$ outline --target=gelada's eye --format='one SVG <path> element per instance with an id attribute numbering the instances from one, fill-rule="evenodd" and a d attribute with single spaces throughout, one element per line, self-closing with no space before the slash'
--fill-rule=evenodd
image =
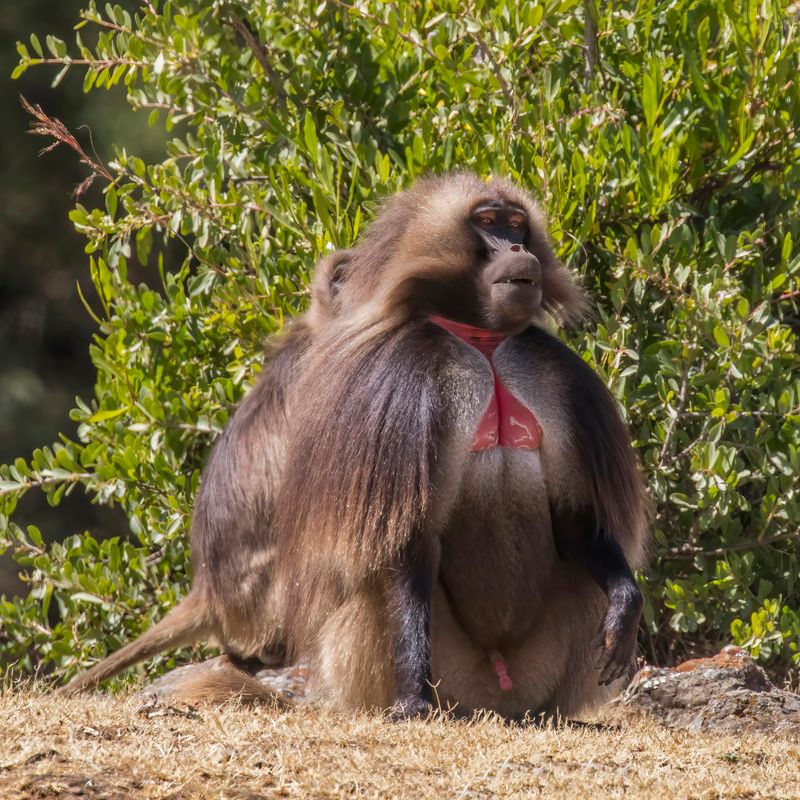
<path id="1" fill-rule="evenodd" d="M 518 217 L 513 217 L 509 219 L 509 227 L 513 229 L 517 229 L 521 228 L 523 224 L 523 220 Z"/>
<path id="2" fill-rule="evenodd" d="M 485 226 L 489 226 L 493 225 L 495 221 L 493 217 L 486 216 L 482 216 L 479 220 L 481 224 Z"/>

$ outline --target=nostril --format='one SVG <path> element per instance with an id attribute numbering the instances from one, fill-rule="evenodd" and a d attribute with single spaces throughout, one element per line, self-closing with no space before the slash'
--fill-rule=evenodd
<path id="1" fill-rule="evenodd" d="M 521 250 L 521 246 L 517 244 L 513 244 L 510 248 L 512 252 L 520 252 Z"/>

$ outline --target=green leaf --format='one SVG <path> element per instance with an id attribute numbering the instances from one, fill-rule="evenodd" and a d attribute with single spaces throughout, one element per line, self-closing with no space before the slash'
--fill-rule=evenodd
<path id="1" fill-rule="evenodd" d="M 105 601 L 101 598 L 87 592 L 76 592 L 71 595 L 71 599 L 76 603 L 85 602 L 101 605 L 106 605 Z"/>
<path id="2" fill-rule="evenodd" d="M 714 338 L 718 345 L 726 349 L 730 347 L 730 339 L 726 331 L 720 326 L 715 326 L 713 332 Z"/>
<path id="3" fill-rule="evenodd" d="M 658 108 L 657 88 L 655 82 L 649 73 L 643 74 L 642 102 L 642 106 L 645 117 L 645 121 L 648 128 L 652 128 L 656 120 Z"/>
<path id="4" fill-rule="evenodd" d="M 64 41 L 49 34 L 46 38 L 46 46 L 54 58 L 64 58 L 67 54 L 67 47 Z"/>
<path id="5" fill-rule="evenodd" d="M 783 239 L 781 250 L 781 259 L 782 263 L 787 263 L 791 257 L 793 246 L 793 240 L 791 231 L 787 231 Z"/>
<path id="6" fill-rule="evenodd" d="M 116 215 L 117 205 L 117 193 L 113 186 L 108 186 L 105 192 L 105 200 L 107 213 L 112 218 Z"/>
<path id="7" fill-rule="evenodd" d="M 318 149 L 318 142 L 316 129 L 314 121 L 310 111 L 306 111 L 304 119 L 303 132 L 305 144 L 310 155 L 316 160 Z"/>
<path id="8" fill-rule="evenodd" d="M 113 419 L 126 413 L 130 410 L 127 406 L 122 408 L 103 410 L 97 412 L 89 417 L 87 421 L 90 422 L 99 422 Z"/>

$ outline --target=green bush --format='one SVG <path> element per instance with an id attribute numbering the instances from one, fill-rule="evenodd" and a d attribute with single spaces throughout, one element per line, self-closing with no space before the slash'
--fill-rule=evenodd
<path id="1" fill-rule="evenodd" d="M 134 636 L 179 599 L 189 584 L 186 536 L 192 503 L 207 450 L 259 368 L 263 340 L 304 304 L 309 271 L 326 249 L 350 245 L 383 197 L 427 172 L 463 167 L 509 175 L 541 196 L 561 258 L 583 276 L 595 299 L 594 319 L 570 343 L 604 375 L 625 409 L 652 490 L 655 513 L 651 567 L 640 577 L 647 595 L 645 655 L 664 661 L 733 640 L 776 666 L 800 661 L 800 451 L 800 397 L 797 338 L 800 261 L 800 67 L 797 5 L 789 2 L 530 0 L 386 4 L 375 0 L 146 2 L 136 14 L 111 5 L 84 11 L 73 46 L 53 38 L 18 45 L 21 72 L 36 65 L 83 71 L 86 92 L 124 83 L 132 107 L 172 135 L 161 163 L 143 163 L 129 141 L 106 167 L 85 151 L 78 154 L 105 190 L 105 208 L 75 207 L 71 219 L 86 239 L 95 296 L 82 299 L 99 326 L 90 354 L 98 373 L 94 399 L 76 401 L 77 435 L 0 469 L 0 537 L 29 575 L 30 595 L 0 602 L 0 658 L 32 669 L 44 665 L 69 673 Z M 37 529 L 22 530 L 10 520 L 22 493 L 43 490 L 53 505 L 76 488 L 127 513 L 132 535 L 98 542 L 88 532 L 48 546 Z M 151 289 L 128 279 L 132 259 L 148 266 Z M 41 130 L 79 149 L 54 122 L 38 111 Z M 94 30 L 91 49 L 80 40 L 87 27 Z"/>

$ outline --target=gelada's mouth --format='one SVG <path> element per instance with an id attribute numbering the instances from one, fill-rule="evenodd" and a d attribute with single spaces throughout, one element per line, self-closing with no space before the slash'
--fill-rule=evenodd
<path id="1" fill-rule="evenodd" d="M 529 276 L 507 276 L 494 281 L 492 284 L 496 286 L 501 285 L 506 285 L 529 286 L 533 287 L 538 285 L 538 282 Z"/>

